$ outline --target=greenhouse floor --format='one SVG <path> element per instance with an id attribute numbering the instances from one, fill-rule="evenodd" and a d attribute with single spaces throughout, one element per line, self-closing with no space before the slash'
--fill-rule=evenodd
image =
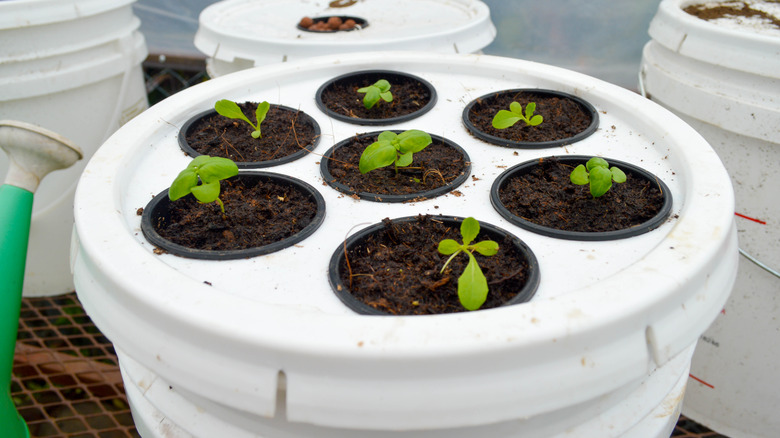
<path id="1" fill-rule="evenodd" d="M 75 293 L 60 296 L 23 299 L 21 311 L 11 387 L 11 394 L 18 410 L 27 423 L 32 437 L 107 438 L 138 437 L 127 402 L 115 352 L 111 343 L 97 328 L 83 309 Z M 144 66 L 149 102 L 153 104 L 189 86 L 194 85 L 207 79 L 203 60 L 173 59 L 155 55 L 149 57 Z M 728 438 L 682 416 L 671 436 L 680 438 Z"/>

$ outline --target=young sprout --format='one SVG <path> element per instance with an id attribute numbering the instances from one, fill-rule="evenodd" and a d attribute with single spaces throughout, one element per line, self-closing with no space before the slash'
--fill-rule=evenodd
<path id="1" fill-rule="evenodd" d="M 442 273 L 452 259 L 462 251 L 469 257 L 469 261 L 464 271 L 458 279 L 458 296 L 463 307 L 470 311 L 479 309 L 486 300 L 488 291 L 487 281 L 473 254 L 474 250 L 482 255 L 487 256 L 495 255 L 499 247 L 497 242 L 486 240 L 475 243 L 471 243 L 478 235 L 480 228 L 479 222 L 472 217 L 468 217 L 462 221 L 460 232 L 463 240 L 462 245 L 452 239 L 444 239 L 439 243 L 438 251 L 445 255 L 451 255 L 442 268 Z"/>
<path id="2" fill-rule="evenodd" d="M 248 123 L 255 130 L 250 134 L 254 139 L 262 138 L 260 127 L 261 123 L 265 119 L 270 106 L 268 102 L 264 101 L 259 104 L 255 112 L 257 124 L 253 124 L 245 115 L 238 105 L 232 101 L 223 99 L 216 102 L 215 107 L 216 112 L 221 115 L 233 119 L 239 119 Z"/>
<path id="3" fill-rule="evenodd" d="M 380 99 L 380 98 L 386 102 L 390 102 L 394 99 L 392 93 L 389 91 L 391 86 L 389 82 L 384 79 L 380 79 L 375 83 L 366 87 L 361 88 L 356 91 L 359 93 L 365 93 L 363 100 L 364 107 L 367 109 L 371 109 Z"/>
<path id="4" fill-rule="evenodd" d="M 170 200 L 174 201 L 183 197 L 190 193 L 201 203 L 216 202 L 220 207 L 222 212 L 225 212 L 224 205 L 219 198 L 221 188 L 220 181 L 238 174 L 238 167 L 231 159 L 201 155 L 190 162 L 184 170 L 180 172 L 169 188 L 168 194 Z M 201 184 L 197 184 L 200 179 Z"/>
<path id="5" fill-rule="evenodd" d="M 537 126 L 543 122 L 543 117 L 540 115 L 534 115 L 536 108 L 536 102 L 530 102 L 527 104 L 524 113 L 520 103 L 516 102 L 512 102 L 510 105 L 510 111 L 504 110 L 499 110 L 492 120 L 492 126 L 497 129 L 505 129 L 512 126 L 520 120 L 524 121 L 529 126 Z"/>
<path id="6" fill-rule="evenodd" d="M 359 162 L 359 170 L 363 174 L 375 169 L 387 166 L 394 162 L 396 175 L 398 172 L 398 168 L 408 166 L 412 163 L 413 157 L 413 153 L 419 152 L 432 143 L 432 138 L 428 133 L 418 130 L 408 130 L 399 134 L 390 131 L 385 131 L 380 134 L 377 141 L 366 147 L 361 156 Z"/>
<path id="7" fill-rule="evenodd" d="M 621 183 L 626 182 L 626 176 L 624 172 L 615 166 L 609 168 L 607 161 L 598 157 L 593 157 L 584 165 L 580 164 L 571 172 L 570 177 L 571 182 L 578 185 L 590 184 L 590 191 L 594 199 L 603 195 L 612 187 L 612 182 Z"/>

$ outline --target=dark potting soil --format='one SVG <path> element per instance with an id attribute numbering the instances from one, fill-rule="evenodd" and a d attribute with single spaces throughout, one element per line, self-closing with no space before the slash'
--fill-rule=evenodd
<path id="1" fill-rule="evenodd" d="M 535 224 L 559 230 L 585 232 L 602 232 L 620 230 L 639 225 L 655 217 L 664 205 L 663 195 L 654 183 L 640 178 L 627 169 L 621 169 L 627 174 L 627 181 L 623 183 L 613 183 L 612 188 L 604 195 L 598 198 L 593 198 L 587 185 L 580 186 L 571 183 L 569 175 L 575 166 L 561 163 L 555 159 L 546 158 L 540 160 L 531 172 L 509 179 L 499 190 L 499 197 L 503 205 L 515 215 Z"/>
<path id="2" fill-rule="evenodd" d="M 563 97 L 540 93 L 524 91 L 516 93 L 501 93 L 489 99 L 479 100 L 474 104 L 469 112 L 468 118 L 477 129 L 487 134 L 508 140 L 519 142 L 543 142 L 560 140 L 572 137 L 584 131 L 590 126 L 592 119 L 590 112 L 576 101 Z M 500 130 L 492 127 L 492 120 L 499 110 L 509 110 L 511 102 L 519 102 L 524 110 L 529 102 L 536 102 L 535 114 L 543 116 L 543 122 L 536 126 L 528 126 L 523 121 L 519 121 L 514 125 L 508 128 Z"/>
<path id="3" fill-rule="evenodd" d="M 201 205 L 191 194 L 171 203 L 170 221 L 153 225 L 160 236 L 173 242 L 186 247 L 205 250 L 238 250 L 262 246 L 283 240 L 299 232 L 309 224 L 315 216 L 317 208 L 315 200 L 307 193 L 293 186 L 265 179 L 255 180 L 247 180 L 239 176 L 222 181 L 222 190 L 219 198 L 223 201 L 225 209 L 224 215 L 216 202 Z"/>
<path id="4" fill-rule="evenodd" d="M 231 119 L 215 113 L 193 124 L 188 130 L 186 137 L 189 146 L 201 154 L 228 158 L 237 162 L 259 162 L 282 158 L 305 149 L 310 151 L 314 149 L 317 132 L 312 118 L 299 111 L 271 105 L 265 120 L 261 124 L 262 137 L 257 139 L 251 137 L 252 127 L 244 121 Z M 246 102 L 238 105 L 251 122 L 256 122 L 255 111 L 258 103 Z"/>
<path id="5" fill-rule="evenodd" d="M 405 223 L 384 219 L 385 228 L 369 236 L 361 243 L 354 246 L 341 266 L 341 280 L 355 298 L 381 311 L 396 315 L 411 315 L 453 313 L 466 311 L 459 302 L 457 291 L 457 281 L 468 262 L 468 257 L 461 253 L 451 261 L 444 273 L 439 273 L 449 256 L 438 253 L 438 243 L 445 238 L 450 238 L 462 243 L 459 227 L 451 227 L 437 220 L 435 216 L 418 216 L 417 221 Z M 515 250 L 509 239 L 497 240 L 500 249 L 496 255 L 488 257 L 475 253 L 476 258 L 488 282 L 489 290 L 487 299 L 482 309 L 494 308 L 513 298 L 524 286 L 529 274 L 529 265 L 523 254 Z M 475 242 L 490 239 L 481 230 Z"/>
<path id="6" fill-rule="evenodd" d="M 780 17 L 774 16 L 761 10 L 752 8 L 750 4 L 739 1 L 729 1 L 722 4 L 696 4 L 688 6 L 682 9 L 689 14 L 705 20 L 713 20 L 722 18 L 739 17 L 757 17 L 768 24 L 775 28 L 780 29 Z M 763 3 L 780 3 L 778 0 L 763 0 Z"/>
<path id="7" fill-rule="evenodd" d="M 350 77 L 339 80 L 324 89 L 321 96 L 322 101 L 327 108 L 335 113 L 341 114 L 347 117 L 361 119 L 386 119 L 398 117 L 413 113 L 421 109 L 430 102 L 432 96 L 428 89 L 418 81 L 408 77 L 396 76 L 391 80 L 391 92 L 394 99 L 390 102 L 386 102 L 380 99 L 371 109 L 365 109 L 363 102 L 364 93 L 357 93 L 358 89 L 371 85 L 378 80 L 372 76 L 364 76 L 356 75 L 354 78 Z"/>
<path id="8" fill-rule="evenodd" d="M 411 195 L 435 189 L 446 185 L 465 173 L 468 165 L 463 153 L 434 138 L 431 144 L 421 151 L 413 154 L 413 163 L 405 168 L 400 168 L 397 175 L 393 165 L 373 170 L 363 175 L 359 170 L 360 157 L 366 147 L 376 141 L 376 136 L 367 136 L 362 138 L 355 136 L 351 141 L 335 149 L 328 163 L 328 168 L 335 181 L 346 186 L 356 193 L 362 192 L 389 195 Z"/>

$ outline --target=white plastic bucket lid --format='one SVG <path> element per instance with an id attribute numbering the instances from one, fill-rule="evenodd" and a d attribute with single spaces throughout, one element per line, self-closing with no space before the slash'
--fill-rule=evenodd
<path id="1" fill-rule="evenodd" d="M 417 50 L 441 53 L 472 53 L 480 50 L 492 42 L 497 32 L 490 18 L 489 9 L 483 2 L 475 0 L 383 0 L 361 1 L 347 7 L 328 7 L 327 3 L 302 0 L 226 0 L 207 7 L 200 15 L 200 24 L 194 40 L 195 46 L 208 56 L 221 61 L 232 62 L 237 58 L 254 60 L 256 65 L 327 54 L 374 50 Z M 368 26 L 359 30 L 327 33 L 302 31 L 296 27 L 305 15 L 313 18 L 333 15 L 358 17 L 368 21 Z"/>
<path id="2" fill-rule="evenodd" d="M 737 27 L 719 24 L 701 19 L 682 11 L 687 6 L 705 3 L 705 0 L 664 0 L 660 3 L 658 11 L 650 24 L 649 33 L 653 40 L 672 51 L 688 57 L 714 65 L 774 78 L 780 78 L 780 33 L 763 33 L 750 26 Z"/>

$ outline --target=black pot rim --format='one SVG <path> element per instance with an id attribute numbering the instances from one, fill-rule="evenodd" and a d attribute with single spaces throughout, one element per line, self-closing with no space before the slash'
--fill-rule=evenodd
<path id="1" fill-rule="evenodd" d="M 282 105 L 275 104 L 271 104 L 272 108 L 280 109 L 286 111 L 297 112 L 305 117 L 312 123 L 315 133 L 315 137 L 314 141 L 308 149 L 302 149 L 289 155 L 271 160 L 252 162 L 236 162 L 239 169 L 252 169 L 272 167 L 294 161 L 303 157 L 316 149 L 321 137 L 321 130 L 319 125 L 315 119 L 301 110 L 296 109 Z M 186 139 L 187 134 L 193 124 L 202 119 L 217 114 L 213 108 L 199 113 L 187 120 L 179 131 L 178 138 L 178 142 L 181 149 L 188 155 L 192 157 L 203 155 L 192 148 L 188 143 Z"/>
<path id="2" fill-rule="evenodd" d="M 438 315 L 392 315 L 378 310 L 356 299 L 349 291 L 347 286 L 341 282 L 338 268 L 345 252 L 349 250 L 367 236 L 384 228 L 384 224 L 380 222 L 369 226 L 348 237 L 333 254 L 329 262 L 328 279 L 332 290 L 345 305 L 357 313 L 365 315 L 404 316 L 418 317 L 425 316 L 440 316 Z M 541 278 L 538 260 L 528 245 L 512 233 L 489 223 L 480 221 L 480 230 L 496 236 L 508 236 L 514 243 L 516 248 L 521 252 L 528 262 L 529 270 L 528 278 L 524 286 L 515 297 L 504 303 L 500 307 L 524 303 L 530 300 L 536 294 Z M 436 219 L 458 225 L 466 218 L 446 215 L 430 215 Z M 409 222 L 417 220 L 418 216 L 407 216 L 391 220 L 394 222 Z M 490 309 L 477 309 L 481 310 L 492 310 Z"/>
<path id="3" fill-rule="evenodd" d="M 190 248 L 170 241 L 159 235 L 153 225 L 153 218 L 158 216 L 158 210 L 167 208 L 172 201 L 168 198 L 168 192 L 167 188 L 154 197 L 144 208 L 141 220 L 141 230 L 148 241 L 154 245 L 164 249 L 172 254 L 188 258 L 208 260 L 230 260 L 248 258 L 272 253 L 293 245 L 307 238 L 317 230 L 324 220 L 325 216 L 325 202 L 323 197 L 314 187 L 303 181 L 286 175 L 268 172 L 254 171 L 240 172 L 236 177 L 265 178 L 294 186 L 310 194 L 317 204 L 317 211 L 310 224 L 305 227 L 299 232 L 285 239 L 262 246 L 237 250 L 206 250 Z"/>
<path id="4" fill-rule="evenodd" d="M 528 88 L 522 88 L 518 89 L 512 89 L 502 90 L 486 94 L 473 100 L 466 105 L 462 114 L 462 120 L 467 129 L 471 134 L 484 141 L 504 147 L 526 149 L 539 149 L 567 145 L 583 140 L 592 134 L 598 129 L 599 123 L 599 116 L 594 106 L 587 101 L 577 96 L 567 93 L 555 90 Z M 542 142 L 522 142 L 510 140 L 488 134 L 478 129 L 470 120 L 469 116 L 471 108 L 479 101 L 490 99 L 498 95 L 510 93 L 514 94 L 519 92 L 530 92 L 542 94 L 548 94 L 573 100 L 590 113 L 592 118 L 591 123 L 585 130 L 571 137 L 562 139 Z"/>
<path id="5" fill-rule="evenodd" d="M 668 187 L 662 180 L 643 168 L 623 161 L 607 158 L 603 158 L 611 165 L 617 166 L 623 170 L 628 170 L 646 180 L 656 183 L 664 198 L 663 206 L 655 216 L 647 221 L 636 226 L 619 230 L 599 232 L 566 231 L 539 225 L 521 218 L 512 213 L 504 206 L 499 197 L 499 191 L 504 184 L 517 173 L 533 167 L 539 163 L 540 159 L 536 158 L 516 165 L 508 169 L 496 178 L 490 190 L 490 201 L 494 208 L 500 215 L 513 224 L 534 233 L 550 237 L 567 240 L 588 241 L 605 241 L 622 239 L 637 236 L 653 230 L 662 225 L 671 214 L 673 202 L 672 196 Z M 570 156 L 549 156 L 542 159 L 556 159 L 565 163 L 572 163 L 583 164 L 593 156 L 572 155 Z"/>
<path id="6" fill-rule="evenodd" d="M 382 131 L 372 131 L 374 132 L 361 133 L 341 141 L 329 149 L 322 155 L 322 159 L 320 163 L 320 170 L 323 180 L 331 187 L 347 195 L 356 195 L 361 199 L 376 202 L 397 203 L 431 199 L 448 193 L 465 182 L 471 173 L 471 161 L 469 156 L 465 150 L 460 146 L 452 141 L 440 136 L 433 134 L 429 134 L 434 141 L 438 141 L 458 151 L 463 155 L 466 165 L 463 173 L 449 183 L 437 188 L 413 194 L 397 195 L 389 195 L 366 192 L 355 192 L 345 185 L 337 182 L 328 169 L 328 163 L 330 158 L 336 149 L 345 145 L 355 137 L 361 138 L 379 135 Z M 393 132 L 398 133 L 404 132 L 401 130 L 389 130 Z"/>
<path id="7" fill-rule="evenodd" d="M 360 17 L 353 16 L 339 15 L 327 15 L 321 16 L 312 17 L 312 20 L 317 21 L 327 20 L 332 17 L 336 17 L 340 18 L 344 21 L 351 19 L 356 22 L 356 26 L 350 29 L 342 30 L 337 30 L 315 31 L 311 30 L 300 25 L 300 23 L 296 25 L 297 29 L 303 31 L 317 34 L 318 33 L 326 33 L 347 32 L 364 29 L 369 26 L 369 22 L 365 19 Z"/>
<path id="8" fill-rule="evenodd" d="M 327 81 L 318 88 L 315 97 L 317 107 L 323 112 L 334 119 L 352 124 L 372 126 L 381 126 L 394 124 L 408 121 L 423 115 L 432 109 L 435 105 L 437 101 L 437 94 L 435 89 L 431 83 L 424 79 L 408 73 L 397 71 L 376 69 L 378 70 L 363 70 L 344 74 L 331 79 Z M 369 119 L 349 117 L 333 111 L 326 107 L 322 99 L 322 94 L 327 87 L 338 81 L 358 77 L 365 75 L 380 75 L 385 78 L 393 76 L 402 77 L 416 81 L 420 83 L 429 90 L 431 97 L 430 101 L 426 105 L 414 112 L 400 116 L 383 119 Z"/>

